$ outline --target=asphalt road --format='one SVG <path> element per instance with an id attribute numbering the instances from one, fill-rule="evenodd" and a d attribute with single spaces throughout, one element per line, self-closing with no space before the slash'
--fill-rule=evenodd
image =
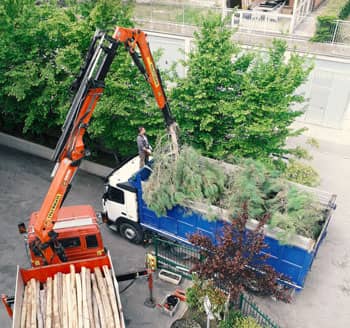
<path id="1" fill-rule="evenodd" d="M 16 272 L 16 265 L 23 267 L 29 266 L 24 246 L 24 241 L 17 229 L 17 223 L 22 221 L 27 222 L 31 213 L 39 209 L 50 183 L 50 174 L 54 163 L 1 146 L 0 147 L 0 262 L 0 293 L 14 295 Z M 155 309 L 146 308 L 143 303 L 148 294 L 146 278 L 140 278 L 121 295 L 121 299 L 126 322 L 128 328 L 145 327 L 165 328 L 170 326 L 171 319 Z M 147 251 L 144 247 L 131 244 L 104 226 L 101 227 L 105 245 L 110 251 L 117 274 L 140 270 L 144 267 L 144 258 Z M 102 178 L 79 171 L 73 183 L 73 187 L 64 205 L 90 204 L 97 210 L 101 210 L 101 198 L 103 190 L 103 182 Z M 155 297 L 158 302 L 169 292 L 174 291 L 174 286 L 155 279 Z M 0 305 L 0 328 L 10 327 L 11 323 L 4 308 Z M 122 282 L 120 286 L 121 291 L 130 282 Z"/>

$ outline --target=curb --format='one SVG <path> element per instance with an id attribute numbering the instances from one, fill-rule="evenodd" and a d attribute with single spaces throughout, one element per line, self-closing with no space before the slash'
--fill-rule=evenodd
<path id="1" fill-rule="evenodd" d="M 15 149 L 20 151 L 26 153 L 49 160 L 51 161 L 54 150 L 45 146 L 40 145 L 20 138 L 15 137 L 5 133 L 0 132 L 0 145 Z M 80 166 L 80 169 L 91 174 L 102 177 L 106 177 L 113 169 L 113 168 L 98 164 L 87 160 L 83 160 Z"/>

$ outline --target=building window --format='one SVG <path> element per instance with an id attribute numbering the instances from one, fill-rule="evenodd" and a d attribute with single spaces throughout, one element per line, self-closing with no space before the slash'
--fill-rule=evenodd
<path id="1" fill-rule="evenodd" d="M 79 247 L 81 245 L 79 237 L 74 237 L 72 238 L 67 238 L 61 239 L 59 240 L 62 245 L 66 250 L 66 248 L 70 248 Z"/>
<path id="2" fill-rule="evenodd" d="M 86 238 L 86 242 L 87 248 L 96 248 L 98 245 L 98 243 L 96 235 L 91 235 L 84 237 Z"/>
<path id="3" fill-rule="evenodd" d="M 122 204 L 126 203 L 125 202 L 124 196 L 124 192 L 122 190 L 109 186 L 108 193 L 108 199 L 115 202 Z"/>

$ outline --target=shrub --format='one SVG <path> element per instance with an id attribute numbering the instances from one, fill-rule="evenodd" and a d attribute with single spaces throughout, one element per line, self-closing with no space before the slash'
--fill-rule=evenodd
<path id="1" fill-rule="evenodd" d="M 233 327 L 240 328 L 261 328 L 261 326 L 257 323 L 255 319 L 251 317 L 244 317 L 242 318 L 238 318 L 235 322 L 235 326 Z"/>
<path id="2" fill-rule="evenodd" d="M 195 259 L 192 271 L 196 272 L 201 280 L 213 282 L 214 285 L 219 287 L 229 293 L 230 301 L 235 302 L 244 290 L 253 290 L 261 295 L 273 295 L 278 299 L 288 302 L 290 299 L 287 288 L 282 288 L 277 282 L 278 280 L 289 281 L 288 277 L 276 272 L 270 265 L 266 264 L 266 259 L 270 256 L 264 251 L 267 246 L 264 240 L 264 225 L 270 217 L 265 215 L 261 220 L 259 225 L 253 230 L 246 231 L 245 227 L 248 219 L 246 206 L 240 215 L 232 221 L 232 224 L 224 224 L 222 230 L 218 231 L 215 245 L 209 236 L 198 233 L 192 234 L 189 239 L 191 243 L 200 249 L 201 261 Z"/>
<path id="3" fill-rule="evenodd" d="M 288 180 L 305 185 L 313 187 L 318 186 L 320 183 L 320 179 L 319 175 L 310 165 L 302 163 L 302 162 L 294 160 L 293 160 L 289 162 L 289 163 L 284 174 L 285 178 Z"/>
<path id="4" fill-rule="evenodd" d="M 237 321 L 243 318 L 243 316 L 241 312 L 239 311 L 238 311 L 233 310 L 229 311 L 226 318 L 219 323 L 219 328 L 230 328 L 235 327 Z"/>
<path id="5" fill-rule="evenodd" d="M 337 16 L 318 16 L 317 19 L 316 33 L 315 34 L 311 39 L 311 41 L 318 42 L 330 42 L 332 41 L 332 37 L 335 30 Z"/>
<path id="6" fill-rule="evenodd" d="M 222 291 L 215 287 L 211 281 L 200 280 L 194 275 L 194 282 L 192 286 L 186 290 L 186 301 L 189 307 L 193 312 L 197 312 L 204 313 L 204 309 L 203 302 L 205 296 L 207 295 L 211 303 L 212 307 L 212 312 L 216 317 L 220 319 L 222 314 L 224 311 L 227 298 L 225 294 Z"/>
<path id="7" fill-rule="evenodd" d="M 317 16 L 317 23 L 315 35 L 309 40 L 319 42 L 331 42 L 336 25 L 336 20 L 339 19 L 343 20 L 347 19 L 350 14 L 350 0 L 343 4 L 343 0 L 336 1 L 329 1 L 325 10 L 323 16 Z"/>
<path id="8" fill-rule="evenodd" d="M 343 20 L 347 19 L 349 17 L 350 13 L 350 0 L 347 1 L 347 2 L 342 8 L 339 14 L 339 18 Z"/>
<path id="9" fill-rule="evenodd" d="M 257 323 L 255 319 L 251 317 L 244 317 L 240 311 L 230 310 L 225 320 L 221 321 L 219 324 L 219 328 L 260 328 L 261 326 Z"/>

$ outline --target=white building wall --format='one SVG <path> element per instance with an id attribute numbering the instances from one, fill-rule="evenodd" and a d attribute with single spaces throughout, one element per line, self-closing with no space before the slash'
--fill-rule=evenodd
<path id="1" fill-rule="evenodd" d="M 344 60 L 330 57 L 317 57 L 313 59 L 315 67 L 308 80 L 298 91 L 298 93 L 303 93 L 307 100 L 306 106 L 303 104 L 306 110 L 304 115 L 298 119 L 295 126 L 307 126 L 309 130 L 308 134 L 317 138 L 333 139 L 334 142 L 338 142 L 344 144 L 350 144 L 350 63 Z M 169 69 L 173 62 L 177 62 L 181 59 L 185 59 L 193 44 L 191 38 L 160 33 L 148 32 L 149 40 L 152 50 L 163 49 L 163 53 L 160 63 L 160 67 L 164 69 Z M 183 66 L 178 65 L 177 71 L 180 76 L 184 76 L 186 73 Z"/>

